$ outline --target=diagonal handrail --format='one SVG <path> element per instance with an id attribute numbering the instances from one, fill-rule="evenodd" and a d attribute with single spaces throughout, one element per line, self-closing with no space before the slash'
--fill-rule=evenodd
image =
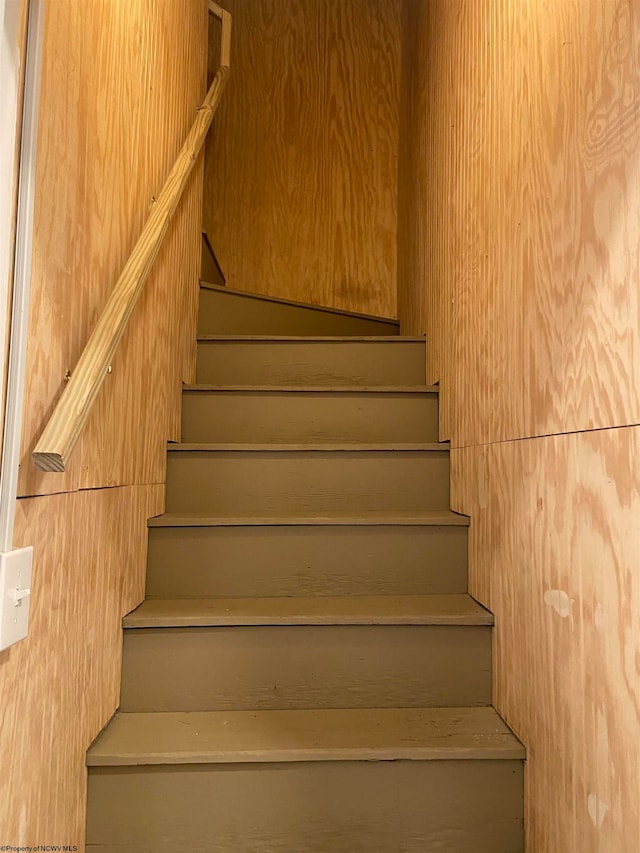
<path id="1" fill-rule="evenodd" d="M 142 291 L 185 186 L 207 134 L 227 82 L 230 65 L 231 14 L 213 2 L 209 2 L 209 11 L 221 21 L 220 65 L 188 135 L 137 242 L 119 277 L 102 313 L 68 382 L 62 393 L 32 454 L 36 466 L 45 471 L 62 473 L 77 441 L 99 390 L 110 369 L 111 361 Z"/>

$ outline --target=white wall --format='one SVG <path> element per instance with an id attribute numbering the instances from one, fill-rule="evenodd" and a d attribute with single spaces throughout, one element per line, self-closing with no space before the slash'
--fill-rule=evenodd
<path id="1" fill-rule="evenodd" d="M 20 13 L 23 3 L 19 0 L 0 0 L 0 354 L 0 405 L 4 400 L 5 371 L 3 362 L 7 351 L 6 343 L 9 293 L 9 280 L 13 259 L 13 244 L 12 235 L 15 210 L 16 138 L 18 127 L 18 112 L 21 72 L 18 40 Z"/>

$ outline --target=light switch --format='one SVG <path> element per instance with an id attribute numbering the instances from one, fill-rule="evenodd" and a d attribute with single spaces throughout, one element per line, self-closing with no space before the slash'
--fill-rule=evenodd
<path id="1" fill-rule="evenodd" d="M 4 650 L 27 636 L 30 605 L 33 550 L 32 546 L 7 552 L 0 553 L 0 651 Z"/>

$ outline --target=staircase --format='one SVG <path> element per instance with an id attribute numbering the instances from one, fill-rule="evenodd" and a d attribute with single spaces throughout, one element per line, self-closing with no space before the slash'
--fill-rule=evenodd
<path id="1" fill-rule="evenodd" d="M 201 291 L 197 384 L 184 389 L 182 443 L 168 445 L 166 514 L 150 520 L 147 599 L 125 619 L 121 708 L 89 750 L 87 849 L 110 853 L 174 853 L 178 850 L 220 853 L 518 853 L 523 850 L 523 748 L 491 706 L 491 615 L 467 594 L 467 519 L 449 511 L 449 448 L 437 442 L 437 388 L 425 386 L 425 339 L 400 337 L 394 321 L 329 311 L 203 284 Z"/>

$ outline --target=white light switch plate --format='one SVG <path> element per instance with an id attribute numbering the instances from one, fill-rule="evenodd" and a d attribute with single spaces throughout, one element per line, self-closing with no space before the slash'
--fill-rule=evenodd
<path id="1" fill-rule="evenodd" d="M 0 652 L 27 636 L 30 605 L 33 551 L 32 547 L 13 550 L 9 552 L 0 553 Z"/>

